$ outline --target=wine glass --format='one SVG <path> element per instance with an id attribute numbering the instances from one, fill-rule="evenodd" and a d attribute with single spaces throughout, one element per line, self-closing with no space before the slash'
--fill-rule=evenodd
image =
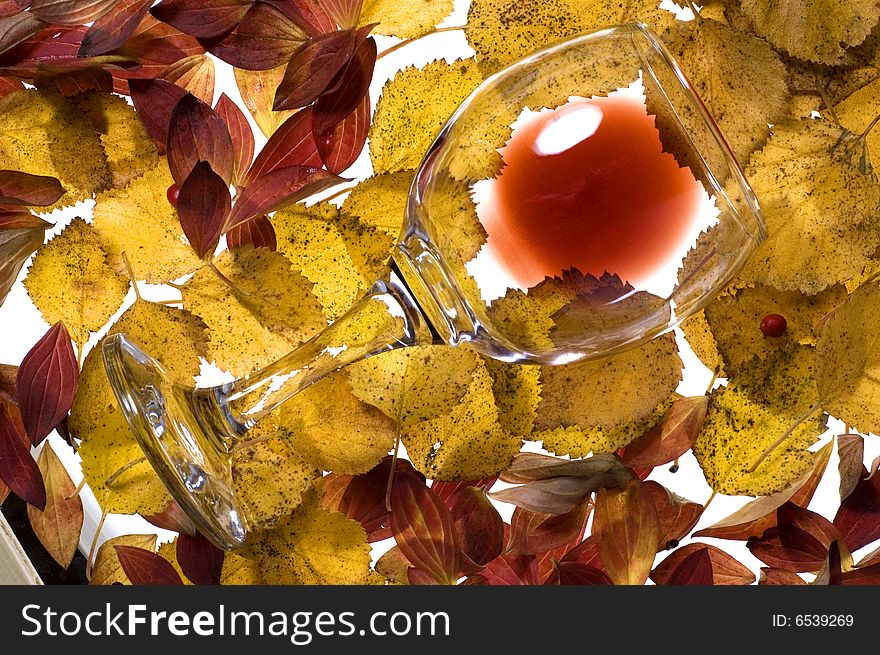
<path id="1" fill-rule="evenodd" d="M 386 276 L 345 314 L 312 339 L 265 369 L 226 384 L 203 389 L 172 379 L 156 361 L 121 333 L 106 338 L 103 348 L 106 370 L 117 399 L 147 458 L 172 495 L 204 535 L 224 550 L 243 545 L 248 527 L 232 485 L 231 453 L 260 419 L 301 390 L 346 365 L 392 349 L 429 343 L 468 344 L 483 354 L 509 362 L 562 364 L 605 355 L 638 345 L 675 327 L 728 283 L 765 236 L 758 204 L 730 148 L 669 52 L 643 24 L 629 24 L 591 32 L 544 48 L 485 80 L 452 115 L 424 157 L 411 188 L 403 228 Z"/>

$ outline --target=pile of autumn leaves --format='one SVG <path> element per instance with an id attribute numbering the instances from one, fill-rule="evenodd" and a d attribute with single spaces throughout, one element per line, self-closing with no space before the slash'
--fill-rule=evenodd
<path id="1" fill-rule="evenodd" d="M 763 563 L 762 583 L 803 584 L 800 572 L 817 573 L 817 583 L 876 582 L 880 556 L 868 555 L 855 565 L 850 553 L 879 539 L 880 478 L 864 470 L 861 435 L 840 437 L 842 504 L 832 523 L 805 508 L 826 468 L 832 445 L 811 453 L 823 420 L 803 417 L 815 406 L 866 432 L 879 431 L 880 399 L 866 376 L 876 356 L 872 330 L 880 291 L 869 279 L 878 266 L 880 188 L 871 162 L 876 132 L 861 133 L 880 111 L 880 56 L 870 31 L 880 18 L 874 3 L 846 0 L 832 18 L 785 10 L 792 2 L 709 3 L 695 22 L 676 22 L 653 2 L 476 0 L 465 31 L 477 57 L 404 70 L 386 85 L 372 118 L 367 88 L 377 53 L 369 31 L 407 38 L 425 34 L 451 10 L 451 2 L 431 3 L 431 11 L 388 0 L 297 2 L 198 1 L 41 3 L 0 16 L 16 43 L 0 42 L 0 155 L 10 170 L 0 172 L 0 288 L 3 297 L 35 249 L 24 286 L 51 328 L 17 369 L 2 370 L 0 441 L 0 479 L 29 503 L 32 526 L 57 562 L 68 566 L 81 530 L 82 507 L 68 476 L 46 443 L 35 465 L 29 451 L 55 427 L 79 450 L 86 480 L 107 513 L 138 513 L 181 536 L 158 549 L 153 535 L 128 535 L 107 542 L 96 554 L 91 582 L 358 583 L 641 584 L 749 584 L 755 575 L 721 549 L 696 541 L 678 549 L 704 509 L 643 478 L 693 448 L 714 491 L 759 496 L 732 517 L 695 535 L 744 540 Z M 519 367 L 486 359 L 465 348 L 422 347 L 375 357 L 315 385 L 257 426 L 263 440 L 237 453 L 233 476 L 255 534 L 241 552 L 223 555 L 195 533 L 141 456 L 107 383 L 97 346 L 86 352 L 90 336 L 105 329 L 135 280 L 168 285 L 170 305 L 137 300 L 108 330 L 127 333 L 183 381 L 198 375 L 200 358 L 240 376 L 275 360 L 337 318 L 381 274 L 398 231 L 414 169 L 448 115 L 484 77 L 545 41 L 630 19 L 650 22 L 679 58 L 744 163 L 767 216 L 769 240 L 726 294 L 684 326 L 690 343 L 706 364 L 731 382 L 703 397 L 677 398 L 682 363 L 672 335 L 602 361 L 562 367 Z M 342 204 L 290 204 L 336 182 L 369 137 L 373 176 L 357 185 Z M 214 66 L 206 51 L 232 64 L 243 100 L 269 142 L 254 158 L 254 137 L 242 111 L 224 94 L 214 106 Z M 43 246 L 46 223 L 32 214 L 95 196 L 93 219 L 76 219 Z M 513 486 L 492 496 L 517 506 L 507 525 L 487 498 L 498 475 Z M 771 312 L 787 317 L 786 335 L 767 339 L 757 326 Z M 517 454 L 524 440 L 540 440 L 549 451 L 583 460 Z M 391 537 L 397 544 L 370 568 L 370 543 Z M 756 458 L 794 423 L 799 427 L 752 473 Z M 400 435 L 411 461 L 387 456 Z M 674 550 L 655 568 L 654 559 L 665 548 Z M 131 95 L 135 109 L 108 91 Z M 213 255 L 223 233 L 229 250 Z M 209 5 L 220 19 L 204 21 Z"/>

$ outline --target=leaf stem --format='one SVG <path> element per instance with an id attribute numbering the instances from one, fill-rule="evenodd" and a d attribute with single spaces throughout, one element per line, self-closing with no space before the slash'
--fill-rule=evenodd
<path id="1" fill-rule="evenodd" d="M 688 6 L 694 14 L 696 20 L 701 21 L 703 20 L 699 9 L 693 0 L 685 0 Z"/>
<path id="2" fill-rule="evenodd" d="M 704 502 L 703 507 L 703 513 L 707 509 L 717 495 L 717 491 L 713 490 L 712 491 L 712 492 L 708 499 Z"/>
<path id="3" fill-rule="evenodd" d="M 709 384 L 707 385 L 707 389 L 704 395 L 709 395 L 712 391 L 719 376 L 719 370 L 717 366 L 713 372 Z"/>
<path id="4" fill-rule="evenodd" d="M 320 202 L 329 202 L 351 191 L 358 185 L 356 183 L 355 185 L 348 187 L 343 188 L 338 190 L 329 196 L 320 200 Z"/>
<path id="5" fill-rule="evenodd" d="M 399 458 L 399 450 L 401 441 L 399 429 L 395 438 L 394 450 L 393 452 L 391 466 L 387 483 L 385 497 L 385 506 L 387 511 L 391 512 L 391 495 L 394 477 L 396 469 L 396 465 Z"/>
<path id="6" fill-rule="evenodd" d="M 81 493 L 84 488 L 86 484 L 86 479 L 84 475 L 82 479 L 70 496 L 68 496 L 64 501 L 69 501 L 77 497 Z"/>
<path id="7" fill-rule="evenodd" d="M 748 473 L 753 473 L 767 457 L 787 439 L 788 439 L 797 427 L 798 427 L 820 408 L 823 400 L 821 399 L 813 405 L 802 415 L 777 439 L 767 448 L 761 454 L 748 470 Z"/>
<path id="8" fill-rule="evenodd" d="M 134 272 L 127 254 L 123 251 L 121 255 L 128 274 L 131 285 L 135 293 L 137 301 L 142 301 L 143 299 L 140 293 Z"/>
<path id="9" fill-rule="evenodd" d="M 428 36 L 436 34 L 469 29 L 469 27 L 465 25 L 460 25 L 454 26 L 436 28 L 420 36 L 404 40 L 390 47 L 378 54 L 377 61 L 410 44 L 418 41 Z"/>
<path id="10" fill-rule="evenodd" d="M 91 582 L 92 571 L 97 548 L 98 541 L 103 529 L 104 523 L 108 514 L 106 509 L 103 511 L 91 543 L 86 563 L 86 568 L 85 575 L 87 580 Z"/>
<path id="11" fill-rule="evenodd" d="M 126 464 L 117 470 L 106 479 L 104 485 L 107 487 L 112 487 L 124 473 L 130 470 L 134 467 L 146 461 L 144 456 Z"/>
<path id="12" fill-rule="evenodd" d="M 210 268 L 225 285 L 227 285 L 234 295 L 247 298 L 251 296 L 251 294 L 240 289 L 235 283 L 219 270 L 212 260 L 208 260 L 208 265 Z"/>
<path id="13" fill-rule="evenodd" d="M 880 114 L 878 114 L 858 137 L 859 140 L 864 140 L 877 124 L 880 120 Z"/>

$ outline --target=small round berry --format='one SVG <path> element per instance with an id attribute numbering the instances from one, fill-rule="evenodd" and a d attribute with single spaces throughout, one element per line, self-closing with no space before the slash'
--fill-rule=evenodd
<path id="1" fill-rule="evenodd" d="M 760 325 L 760 329 L 765 336 L 772 337 L 780 337 L 785 333 L 787 326 L 787 320 L 782 316 L 778 314 L 768 314 L 762 318 Z"/>
<path id="2" fill-rule="evenodd" d="M 173 185 L 169 186 L 166 193 L 168 201 L 172 206 L 177 207 L 178 200 L 180 191 L 179 188 L 176 184 L 171 184 Z"/>

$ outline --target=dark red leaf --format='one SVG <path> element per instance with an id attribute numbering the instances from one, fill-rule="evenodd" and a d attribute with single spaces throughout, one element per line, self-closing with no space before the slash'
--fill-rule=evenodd
<path id="1" fill-rule="evenodd" d="M 205 53 L 205 48 L 194 38 L 178 30 L 147 15 L 124 46 L 122 50 L 144 64 L 154 64 L 166 66 L 184 58 Z"/>
<path id="2" fill-rule="evenodd" d="M 231 31 L 244 16 L 252 4 L 252 0 L 164 0 L 151 9 L 150 13 L 157 19 L 170 25 L 184 33 L 199 38 L 207 38 L 218 37 Z"/>
<path id="3" fill-rule="evenodd" d="M 220 97 L 215 107 L 215 111 L 225 123 L 232 141 L 234 156 L 234 180 L 241 180 L 246 174 L 252 163 L 255 149 L 255 141 L 253 132 L 247 119 L 242 111 L 224 92 Z"/>
<path id="4" fill-rule="evenodd" d="M 244 182 L 245 186 L 260 177 L 278 168 L 289 166 L 308 166 L 319 168 L 323 163 L 312 133 L 312 108 L 307 108 L 294 114 L 284 121 L 272 135 L 257 156 L 246 176 Z"/>
<path id="5" fill-rule="evenodd" d="M 514 555 L 507 553 L 503 553 L 489 562 L 487 564 L 480 574 L 489 585 L 537 585 L 539 581 L 539 572 L 537 559 L 530 555 Z M 508 542 L 510 535 L 510 525 L 504 524 L 504 540 Z"/>
<path id="6" fill-rule="evenodd" d="M 211 169 L 210 163 L 200 160 L 181 186 L 177 206 L 177 210 L 181 226 L 195 253 L 201 258 L 215 250 L 231 208 L 231 199 L 227 183 Z"/>
<path id="7" fill-rule="evenodd" d="M 788 502 L 777 510 L 777 525 L 767 530 L 762 537 L 749 539 L 747 546 L 753 555 L 769 566 L 798 572 L 819 571 L 828 556 L 830 544 L 839 538 L 839 533 L 835 526 L 819 514 Z"/>
<path id="8" fill-rule="evenodd" d="M 754 582 L 755 577 L 751 570 L 727 553 L 714 546 L 696 542 L 675 550 L 660 563 L 651 573 L 651 579 L 658 585 L 668 584 L 671 577 L 680 564 L 695 552 L 704 551 L 709 557 L 712 567 L 712 584 L 724 586 L 737 585 L 748 585 Z"/>
<path id="9" fill-rule="evenodd" d="M 585 526 L 591 507 L 587 499 L 579 501 L 568 513 L 555 515 L 533 512 L 518 507 L 514 510 L 511 520 L 511 536 L 506 550 L 512 554 L 525 555 L 537 555 L 565 545 L 578 538 L 584 533 Z"/>
<path id="10" fill-rule="evenodd" d="M 226 232 L 227 247 L 234 250 L 247 246 L 257 248 L 267 248 L 273 252 L 277 251 L 277 238 L 273 225 L 265 215 L 259 215 L 233 228 Z"/>
<path id="11" fill-rule="evenodd" d="M 452 515 L 441 499 L 432 491 L 412 476 L 399 476 L 393 485 L 391 497 L 391 525 L 395 540 L 406 559 L 435 583 L 444 584 L 455 584 L 460 566 L 459 547 L 456 538 Z"/>
<path id="12" fill-rule="evenodd" d="M 369 94 L 364 97 L 360 106 L 346 118 L 332 127 L 328 133 L 315 133 L 315 139 L 323 161 L 328 170 L 335 173 L 340 173 L 348 168 L 357 160 L 363 149 L 368 135 L 371 122 L 371 106 Z"/>
<path id="13" fill-rule="evenodd" d="M 157 586 L 184 585 L 173 565 L 156 553 L 140 548 L 132 546 L 115 545 L 114 549 L 123 571 L 133 585 L 142 586 L 150 585 Z"/>
<path id="14" fill-rule="evenodd" d="M 697 396 L 677 399 L 672 405 L 658 424 L 627 446 L 621 459 L 625 465 L 635 468 L 639 467 L 652 468 L 675 460 L 690 449 L 699 434 L 704 422 L 708 406 L 708 396 Z"/>
<path id="15" fill-rule="evenodd" d="M 213 45 L 210 50 L 212 54 L 238 68 L 249 70 L 269 70 L 286 64 L 294 53 L 308 38 L 301 28 L 283 13 L 265 3 L 256 3 L 248 12 L 236 28 L 219 42 Z"/>
<path id="16" fill-rule="evenodd" d="M 30 4 L 31 0 L 0 0 L 0 18 L 3 18 L 14 15 L 25 10 Z"/>
<path id="17" fill-rule="evenodd" d="M 337 26 L 323 8 L 320 0 L 262 0 L 266 4 L 271 5 L 283 13 L 298 26 L 304 30 L 308 37 L 312 37 L 335 30 Z"/>
<path id="18" fill-rule="evenodd" d="M 873 475 L 858 482 L 852 492 L 842 502 L 834 518 L 833 522 L 840 532 L 850 551 L 854 551 L 880 538 L 880 475 Z"/>
<path id="19" fill-rule="evenodd" d="M 76 391 L 79 375 L 77 360 L 69 334 L 63 323 L 58 322 L 32 347 L 20 364 L 16 381 L 16 390 L 23 421 L 28 435 L 34 445 L 38 445 L 69 412 Z"/>
<path id="20" fill-rule="evenodd" d="M 192 522 L 176 502 L 172 498 L 164 510 L 155 514 L 142 516 L 150 523 L 160 528 L 192 536 L 196 534 L 196 530 Z"/>
<path id="21" fill-rule="evenodd" d="M 226 231 L 256 216 L 274 211 L 299 201 L 339 183 L 343 179 L 324 170 L 306 166 L 286 166 L 267 173 L 250 183 L 238 198 L 227 220 Z"/>
<path id="22" fill-rule="evenodd" d="M 873 564 L 873 565 L 848 571 L 842 574 L 842 585 L 880 585 L 880 564 Z"/>
<path id="23" fill-rule="evenodd" d="M 602 570 L 603 566 L 598 548 L 598 541 L 594 536 L 590 536 L 579 544 L 570 549 L 564 556 L 561 561 L 570 562 L 576 562 Z"/>
<path id="24" fill-rule="evenodd" d="M 176 558 L 184 575 L 192 582 L 197 585 L 219 585 L 225 553 L 200 534 L 196 533 L 195 537 L 184 534 L 178 536 L 176 544 Z"/>
<path id="25" fill-rule="evenodd" d="M 288 64 L 283 77 L 276 91 L 273 108 L 275 111 L 295 109 L 307 106 L 316 100 L 326 89 L 352 57 L 358 44 L 356 30 L 349 29 L 321 35 L 303 43 L 293 54 Z"/>
<path id="26" fill-rule="evenodd" d="M 434 480 L 431 485 L 432 490 L 439 495 L 450 508 L 453 505 L 458 494 L 470 487 L 475 487 L 488 492 L 498 479 L 494 476 L 492 477 L 469 481 L 448 481 Z"/>
<path id="27" fill-rule="evenodd" d="M 364 97 L 368 93 L 374 70 L 377 54 L 375 39 L 371 37 L 360 43 L 347 65 L 330 84 L 330 90 L 321 95 L 314 107 L 313 130 L 315 134 L 328 135 L 334 126 L 346 118 L 360 106 Z"/>
<path id="28" fill-rule="evenodd" d="M 22 82 L 18 80 L 6 77 L 0 77 L 0 99 L 11 93 L 21 90 L 25 88 Z"/>
<path id="29" fill-rule="evenodd" d="M 800 586 L 807 585 L 805 580 L 795 573 L 784 569 L 769 567 L 762 567 L 760 570 L 760 576 L 758 584 L 763 586 L 796 585 Z"/>
<path id="30" fill-rule="evenodd" d="M 554 567 L 552 573 L 544 584 L 549 585 L 559 585 L 563 586 L 574 585 L 612 585 L 613 583 L 609 577 L 602 571 L 593 567 L 576 562 L 557 562 Z"/>
<path id="31" fill-rule="evenodd" d="M 845 434 L 837 437 L 837 446 L 839 459 L 838 468 L 840 477 L 839 492 L 842 501 L 853 492 L 862 476 L 864 468 L 864 439 L 861 435 Z"/>
<path id="32" fill-rule="evenodd" d="M 158 144 L 161 152 L 165 150 L 169 135 L 169 129 L 172 113 L 179 102 L 187 93 L 184 89 L 170 82 L 163 80 L 139 80 L 133 79 L 128 82 L 134 106 L 141 121 L 148 132 Z"/>
<path id="33" fill-rule="evenodd" d="M 235 158 L 232 140 L 225 123 L 217 112 L 189 92 L 182 97 L 174 108 L 170 118 L 167 143 L 168 163 L 172 176 L 177 184 L 181 187 L 199 161 L 203 161 L 209 163 L 213 171 L 225 181 L 227 185 L 231 182 Z"/>
<path id="34" fill-rule="evenodd" d="M 0 204 L 7 205 L 29 205 L 46 206 L 54 204 L 64 194 L 64 190 L 58 180 L 53 177 L 34 175 L 22 172 L 7 170 L 0 170 Z"/>
<path id="35" fill-rule="evenodd" d="M 51 228 L 52 224 L 43 220 L 37 216 L 26 211 L 8 212 L 0 210 L 0 230 L 23 229 L 35 229 L 46 230 Z"/>
<path id="36" fill-rule="evenodd" d="M 33 35 L 46 26 L 45 22 L 41 20 L 34 14 L 30 12 L 23 12 L 1 19 L 0 20 L 0 53 L 4 53 L 21 43 Z"/>
<path id="37" fill-rule="evenodd" d="M 321 5 L 334 22 L 342 28 L 347 28 L 356 26 L 360 17 L 363 0 L 321 0 Z"/>
<path id="38" fill-rule="evenodd" d="M 110 93 L 113 89 L 113 78 L 110 72 L 97 68 L 89 68 L 51 76 L 49 79 L 65 97 L 70 97 L 91 91 Z M 38 86 L 43 84 L 38 76 L 36 82 Z"/>
<path id="39" fill-rule="evenodd" d="M 31 455 L 18 410 L 14 405 L 0 398 L 0 478 L 15 494 L 41 511 L 45 509 L 46 501 L 46 492 L 42 477 L 36 462 Z"/>
<path id="40" fill-rule="evenodd" d="M 33 0 L 30 5 L 30 11 L 44 22 L 61 25 L 77 25 L 90 22 L 101 17 L 114 6 L 117 0 Z"/>
<path id="41" fill-rule="evenodd" d="M 704 586 L 713 584 L 714 577 L 712 563 L 708 549 L 704 548 L 694 551 L 681 560 L 671 572 L 665 582 L 666 585 L 700 585 Z"/>
<path id="42" fill-rule="evenodd" d="M 118 0 L 116 6 L 108 13 L 94 21 L 83 38 L 79 51 L 79 56 L 93 56 L 107 53 L 121 47 L 134 32 L 146 15 L 152 4 L 152 0 Z"/>
<path id="43" fill-rule="evenodd" d="M 673 494 L 657 482 L 647 481 L 644 485 L 645 490 L 651 498 L 657 512 L 660 528 L 660 538 L 658 544 L 658 550 L 673 548 L 677 547 L 678 543 L 696 524 L 703 512 L 703 505 L 683 499 Z"/>
<path id="44" fill-rule="evenodd" d="M 0 59 L 3 65 L 18 64 L 36 64 L 47 65 L 62 62 L 68 63 L 77 59 L 79 49 L 87 28 L 83 26 L 47 26 L 42 22 L 39 31 L 20 43 L 12 50 L 3 55 Z"/>
<path id="45" fill-rule="evenodd" d="M 500 515 L 488 498 L 484 490 L 476 487 L 468 487 L 457 493 L 450 511 L 454 520 L 454 528 L 457 542 L 466 558 L 478 566 L 484 565 L 501 554 L 504 544 L 504 522 Z"/>

